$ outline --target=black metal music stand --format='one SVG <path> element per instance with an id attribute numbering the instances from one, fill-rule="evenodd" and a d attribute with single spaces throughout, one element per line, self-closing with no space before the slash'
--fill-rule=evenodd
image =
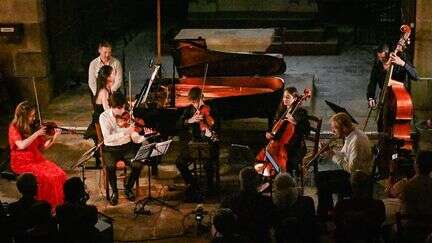
<path id="1" fill-rule="evenodd" d="M 85 181 L 86 180 L 85 175 L 86 162 L 91 159 L 96 151 L 102 146 L 103 142 L 100 142 L 100 143 L 94 146 L 85 152 L 83 154 L 80 158 L 75 164 L 71 166 L 71 169 L 76 169 L 74 168 L 80 167 L 81 169 L 81 174 L 82 180 L 85 186 L 86 186 Z"/>
<path id="2" fill-rule="evenodd" d="M 344 112 L 345 113 L 350 117 L 353 123 L 358 124 L 359 124 L 354 118 L 345 108 L 335 104 L 336 103 L 333 103 L 329 101 L 325 100 L 325 102 L 331 109 L 332 110 L 336 113 Z"/>
<path id="3" fill-rule="evenodd" d="M 151 192 L 151 163 L 149 162 L 152 157 L 162 156 L 165 155 L 168 150 L 170 144 L 173 140 L 168 140 L 163 142 L 157 143 L 153 143 L 141 146 L 135 157 L 134 161 L 140 161 L 146 164 L 148 168 L 148 196 L 142 199 L 138 200 L 135 204 L 134 213 L 136 218 L 140 214 L 151 215 L 151 211 L 146 209 L 145 210 L 145 206 L 150 203 L 156 203 L 163 206 L 170 208 L 176 211 L 180 211 L 178 209 L 171 205 L 157 198 L 152 197 Z"/>

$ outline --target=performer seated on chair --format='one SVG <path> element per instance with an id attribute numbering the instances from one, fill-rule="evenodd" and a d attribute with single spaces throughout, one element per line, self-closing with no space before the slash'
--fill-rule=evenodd
<path id="1" fill-rule="evenodd" d="M 330 150 L 323 154 L 324 159 L 333 161 L 335 163 L 340 166 L 341 170 L 330 170 L 323 172 L 319 172 L 316 177 L 316 181 L 318 192 L 318 207 L 317 211 L 320 216 L 327 217 L 328 211 L 333 208 L 332 193 L 335 192 L 346 194 L 350 194 L 350 184 L 349 180 L 350 174 L 357 170 L 359 170 L 369 175 L 372 173 L 372 160 L 371 145 L 367 136 L 360 130 L 353 126 L 351 118 L 345 113 L 337 113 L 331 117 L 330 121 L 332 130 L 336 137 L 345 139 L 344 144 L 340 151 L 336 151 Z"/>
<path id="2" fill-rule="evenodd" d="M 214 191 L 214 184 L 213 179 L 215 172 L 214 166 L 219 162 L 219 148 L 218 139 L 216 138 L 214 129 L 217 127 L 217 124 L 213 124 L 202 130 L 200 126 L 204 122 L 205 118 L 202 110 L 209 108 L 203 103 L 202 96 L 202 90 L 198 87 L 193 87 L 188 94 L 188 98 L 191 103 L 185 110 L 177 122 L 176 126 L 181 130 L 179 134 L 180 140 L 180 153 L 176 160 L 176 165 L 186 183 L 189 187 L 187 192 L 191 192 L 190 196 L 194 195 L 197 188 L 197 183 L 193 177 L 191 172 L 188 168 L 190 160 L 190 151 L 188 145 L 188 143 L 192 140 L 207 142 L 210 147 L 210 161 L 205 161 L 204 167 L 206 172 L 207 180 L 207 189 L 210 194 Z"/>
<path id="3" fill-rule="evenodd" d="M 122 160 L 129 166 L 131 167 L 131 172 L 127 179 L 125 187 L 125 194 L 128 199 L 132 201 L 136 198 L 132 188 L 139 176 L 142 168 L 141 162 L 137 161 L 131 161 L 134 157 L 139 147 L 135 144 L 141 143 L 145 141 L 145 137 L 138 134 L 133 125 L 126 127 L 126 122 L 122 121 L 118 122 L 123 119 L 117 119 L 125 113 L 125 106 L 127 102 L 125 96 L 119 92 L 114 92 L 110 98 L 111 108 L 105 111 L 100 115 L 99 120 L 104 140 L 104 147 L 103 151 L 110 185 L 112 187 L 113 193 L 110 199 L 110 203 L 115 206 L 118 202 L 118 193 L 116 173 L 116 162 Z"/>
<path id="4" fill-rule="evenodd" d="M 295 129 L 293 137 L 287 145 L 286 150 L 289 155 L 286 167 L 289 171 L 292 174 L 295 169 L 299 173 L 299 166 L 307 152 L 306 144 L 304 139 L 310 132 L 310 124 L 308 118 L 308 113 L 303 107 L 299 107 L 296 112 L 292 115 L 287 112 L 286 117 L 291 123 L 295 124 Z M 290 109 L 299 93 L 295 87 L 287 87 L 284 91 L 282 99 L 279 107 L 275 116 L 275 121 L 279 121 L 287 110 Z M 271 132 L 266 132 L 266 138 L 270 140 L 271 139 L 280 139 L 274 136 Z"/>

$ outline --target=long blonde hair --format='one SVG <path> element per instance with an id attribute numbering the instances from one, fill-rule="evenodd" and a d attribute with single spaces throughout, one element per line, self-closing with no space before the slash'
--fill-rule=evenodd
<path id="1" fill-rule="evenodd" d="M 33 104 L 28 101 L 24 101 L 20 103 L 16 107 L 15 111 L 14 118 L 12 122 L 16 127 L 20 133 L 23 138 L 30 136 L 31 132 L 31 125 L 29 122 L 29 116 L 31 113 L 35 108 L 34 104 Z"/>

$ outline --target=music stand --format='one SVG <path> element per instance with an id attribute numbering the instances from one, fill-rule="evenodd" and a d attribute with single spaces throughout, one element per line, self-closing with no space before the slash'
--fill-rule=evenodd
<path id="1" fill-rule="evenodd" d="M 353 117 L 345 108 L 335 104 L 329 101 L 325 100 L 325 103 L 330 107 L 333 112 L 338 113 L 343 112 L 347 114 L 351 119 L 353 123 L 358 124 L 358 123 Z"/>
<path id="2" fill-rule="evenodd" d="M 176 211 L 180 211 L 179 210 L 160 199 L 152 197 L 151 192 L 151 164 L 148 162 L 150 158 L 165 155 L 168 150 L 170 144 L 173 140 L 167 140 L 167 141 L 142 145 L 135 156 L 134 160 L 142 162 L 146 164 L 148 168 L 148 196 L 142 199 L 138 200 L 135 204 L 134 212 L 136 218 L 140 214 L 151 215 L 151 211 L 145 209 L 146 204 L 154 202 L 158 204 L 172 209 Z"/>
<path id="3" fill-rule="evenodd" d="M 77 162 L 71 166 L 71 169 L 76 169 L 74 168 L 80 167 L 81 169 L 81 174 L 83 183 L 85 186 L 85 172 L 86 162 L 91 159 L 96 151 L 102 146 L 103 142 L 100 142 L 100 143 L 94 146 L 85 152 L 83 154 Z"/>

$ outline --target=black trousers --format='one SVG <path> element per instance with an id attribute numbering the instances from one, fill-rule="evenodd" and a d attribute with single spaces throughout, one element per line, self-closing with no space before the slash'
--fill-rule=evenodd
<path id="1" fill-rule="evenodd" d="M 112 187 L 113 193 L 118 193 L 117 183 L 116 168 L 116 162 L 119 160 L 123 160 L 127 166 L 131 167 L 131 171 L 127 178 L 125 189 L 130 190 L 133 186 L 136 181 L 139 177 L 143 166 L 141 162 L 137 161 L 132 161 L 135 156 L 140 144 L 135 144 L 131 142 L 126 144 L 118 146 L 105 146 L 103 150 L 103 154 L 107 168 L 110 186 Z"/>
<path id="2" fill-rule="evenodd" d="M 180 153 L 176 160 L 176 166 L 180 173 L 186 184 L 192 186 L 197 186 L 196 178 L 193 177 L 192 173 L 188 168 L 191 160 L 190 151 L 188 144 L 192 137 L 191 134 L 181 134 L 180 139 Z M 204 162 L 204 168 L 206 173 L 207 183 L 207 188 L 211 190 L 214 188 L 214 183 L 215 171 L 216 169 L 216 179 L 219 180 L 219 144 L 218 142 L 214 142 L 209 139 L 205 138 L 202 141 L 208 142 L 209 146 L 210 159 L 205 161 Z M 216 182 L 219 183 L 219 181 Z"/>
<path id="3" fill-rule="evenodd" d="M 317 163 L 314 170 L 315 176 L 315 183 L 317 187 L 318 193 L 318 202 L 317 213 L 319 216 L 326 217 L 328 216 L 328 211 L 334 208 L 332 194 L 335 193 L 339 196 L 338 200 L 343 199 L 339 197 L 346 197 L 351 196 L 350 174 L 342 169 L 326 168 L 326 165 L 332 162 L 325 161 L 327 162 L 323 164 Z"/>

